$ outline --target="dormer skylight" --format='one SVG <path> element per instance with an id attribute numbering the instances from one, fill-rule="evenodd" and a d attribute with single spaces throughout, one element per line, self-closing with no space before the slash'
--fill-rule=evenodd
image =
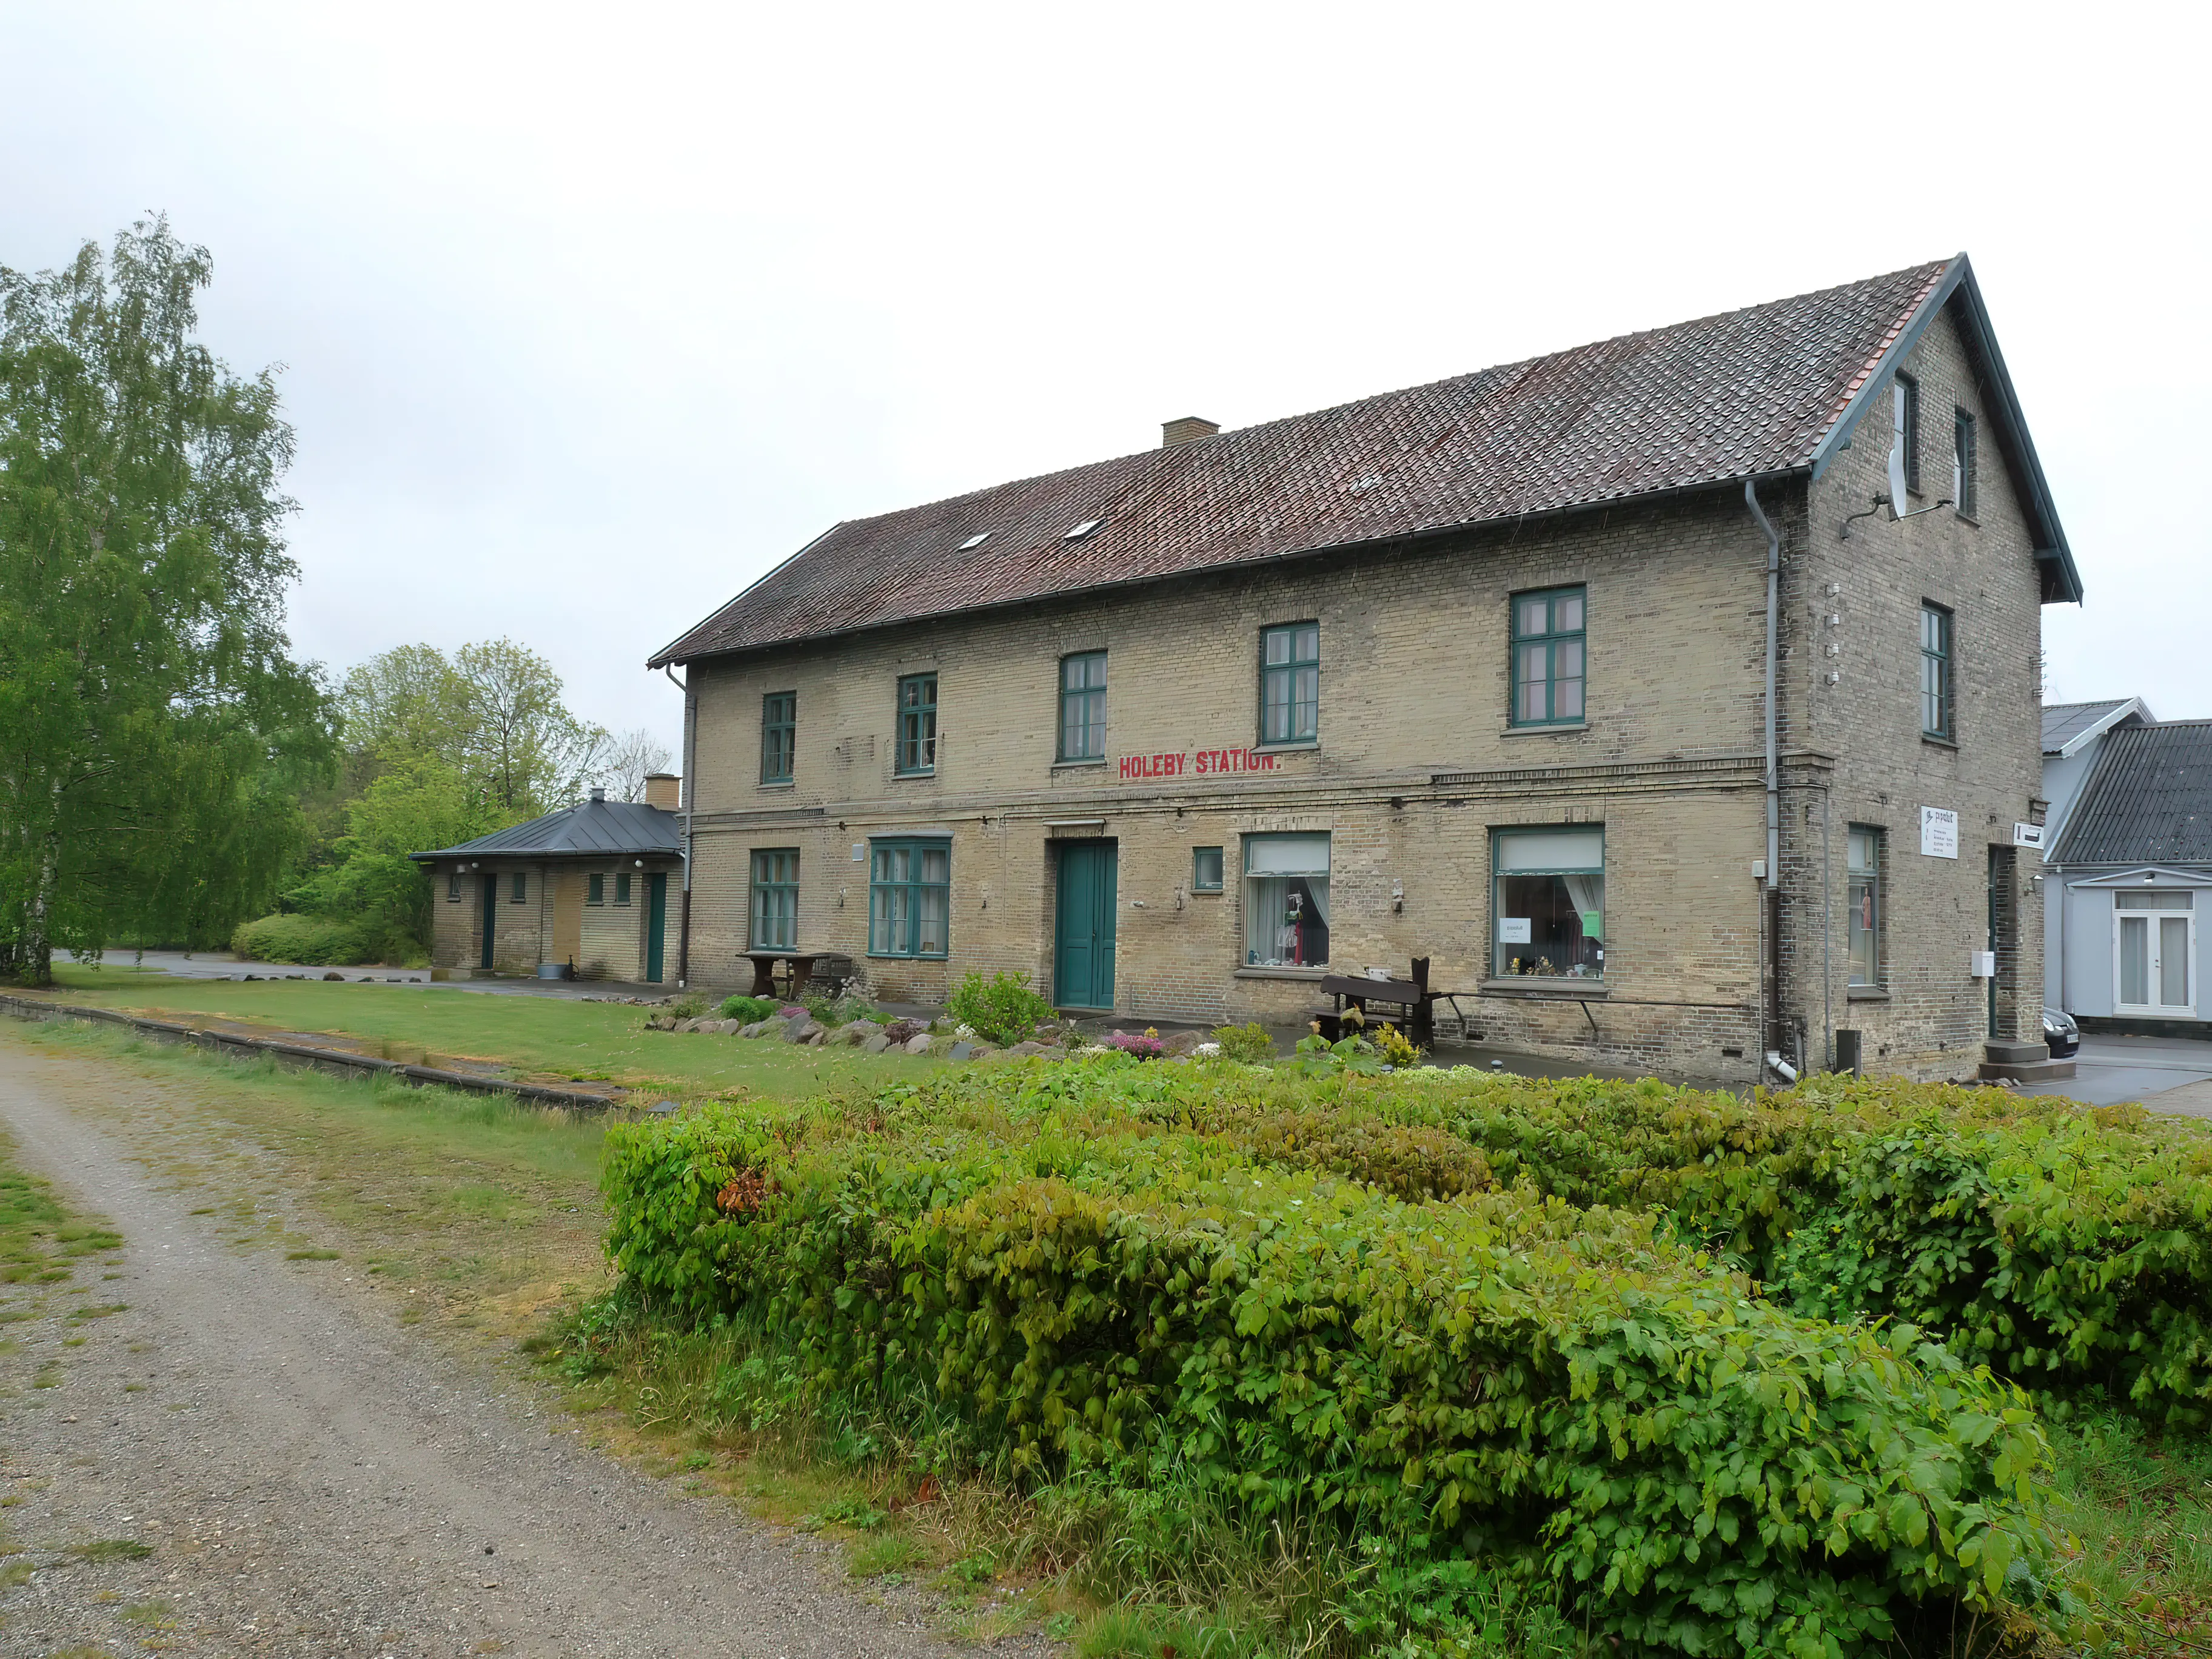
<path id="1" fill-rule="evenodd" d="M 963 551 L 971 550 L 981 546 L 988 539 L 989 532 L 986 532 L 973 535 L 961 544 L 958 550 Z"/>
<path id="2" fill-rule="evenodd" d="M 1079 523 L 1065 533 L 1063 539 L 1066 541 L 1073 541 L 1084 538 L 1096 530 L 1102 521 L 1097 520 L 1088 520 Z"/>

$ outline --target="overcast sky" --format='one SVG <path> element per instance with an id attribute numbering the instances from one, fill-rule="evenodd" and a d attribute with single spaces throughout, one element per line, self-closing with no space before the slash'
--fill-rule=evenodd
<path id="1" fill-rule="evenodd" d="M 831 522 L 1151 446 L 1163 418 L 1193 412 L 1235 426 L 1969 251 L 2085 578 L 2087 605 L 2045 611 L 2054 696 L 2145 695 L 2160 716 L 2212 715 L 2212 543 L 2202 486 L 2212 422 L 2203 9 L 1820 8 L 1654 6 L 832 6 L 73 5 L 0 0 L 0 264 L 46 269 L 153 209 L 216 257 L 204 332 L 241 370 L 277 362 L 299 447 L 293 633 L 301 653 L 338 669 L 396 642 L 514 636 L 553 659 L 583 715 L 676 738 L 678 698 L 643 659 Z"/>

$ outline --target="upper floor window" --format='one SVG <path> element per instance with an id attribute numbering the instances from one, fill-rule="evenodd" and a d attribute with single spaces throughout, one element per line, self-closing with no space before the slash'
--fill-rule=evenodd
<path id="1" fill-rule="evenodd" d="M 1882 833 L 1879 829 L 1853 826 L 1847 836 L 1847 927 L 1849 984 L 1854 987 L 1877 987 L 1881 981 L 1882 895 L 1881 890 Z"/>
<path id="2" fill-rule="evenodd" d="M 1513 603 L 1514 684 L 1512 724 L 1518 726 L 1579 723 L 1585 719 L 1585 588 L 1579 586 L 1516 596 Z"/>
<path id="3" fill-rule="evenodd" d="M 751 855 L 751 945 L 755 949 L 795 950 L 799 885 L 799 851 L 795 848 L 756 850 Z"/>
<path id="4" fill-rule="evenodd" d="M 1948 740 L 1954 738 L 1953 615 L 1949 611 L 1931 603 L 1923 603 L 1921 638 L 1923 734 Z"/>
<path id="5" fill-rule="evenodd" d="M 924 774 L 933 770 L 936 757 L 938 679 L 934 672 L 902 677 L 897 685 L 895 771 L 900 774 Z"/>
<path id="6" fill-rule="evenodd" d="M 1103 759 L 1105 751 L 1107 653 L 1100 651 L 1068 655 L 1061 659 L 1058 758 L 1062 762 Z"/>
<path id="7" fill-rule="evenodd" d="M 605 902 L 605 873 L 591 873 L 587 878 L 586 904 L 593 906 L 602 906 Z"/>
<path id="8" fill-rule="evenodd" d="M 764 783 L 786 782 L 793 780 L 795 747 L 796 695 L 794 690 L 765 694 L 763 703 L 760 781 Z"/>
<path id="9" fill-rule="evenodd" d="M 1308 742 L 1317 739 L 1319 656 L 1317 621 L 1268 627 L 1262 630 L 1261 741 L 1264 744 Z"/>
<path id="10" fill-rule="evenodd" d="M 1960 514 L 1970 518 L 1978 517 L 1975 470 L 1977 440 L 1975 417 L 1966 410 L 1954 410 L 1954 455 L 1952 498 Z"/>
<path id="11" fill-rule="evenodd" d="M 1896 377 L 1893 400 L 1893 442 L 1907 489 L 1917 494 L 1921 489 L 1919 451 L 1919 388 L 1914 378 L 1899 373 Z M 1892 504 L 1898 513 L 1906 510 L 1904 502 Z"/>
<path id="12" fill-rule="evenodd" d="M 945 841 L 879 840 L 872 844 L 868 954 L 879 957 L 944 957 L 948 947 L 950 843 Z"/>

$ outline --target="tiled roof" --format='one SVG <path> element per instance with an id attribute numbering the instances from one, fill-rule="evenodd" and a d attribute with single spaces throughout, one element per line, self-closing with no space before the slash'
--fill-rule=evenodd
<path id="1" fill-rule="evenodd" d="M 2181 720 L 2117 728 L 2111 732 L 2050 857 L 2052 863 L 2069 865 L 2212 864 L 2212 720 Z"/>
<path id="2" fill-rule="evenodd" d="M 555 858 L 674 856 L 682 850 L 677 814 L 641 803 L 586 801 L 454 847 L 410 854 L 415 860 L 495 855 Z"/>
<path id="3" fill-rule="evenodd" d="M 2138 698 L 2124 698 L 2079 703 L 2045 705 L 2042 711 L 2042 752 L 2048 757 L 2063 753 L 2078 738 L 2093 732 L 2103 723 L 2118 724 L 2117 717 L 2132 710 L 2142 720 L 2151 718 Z"/>
<path id="4" fill-rule="evenodd" d="M 1711 485 L 1808 467 L 1852 399 L 1960 261 L 1929 264 L 1808 295 L 1610 340 L 1325 410 L 836 526 L 652 659 L 654 665 L 972 609 Z M 1067 532 L 1094 520 L 1097 529 L 1072 541 Z"/>

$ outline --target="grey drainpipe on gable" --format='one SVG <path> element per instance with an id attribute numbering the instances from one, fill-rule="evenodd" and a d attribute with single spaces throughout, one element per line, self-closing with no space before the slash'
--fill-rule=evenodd
<path id="1" fill-rule="evenodd" d="M 1778 772 L 1777 726 L 1777 657 L 1778 620 L 1779 533 L 1760 506 L 1754 481 L 1747 478 L 1743 488 L 1747 507 L 1767 538 L 1764 741 L 1766 849 L 1760 896 L 1762 936 L 1774 921 L 1771 895 L 1778 890 Z M 1778 981 L 1770 997 L 1765 988 L 1774 951 L 1771 945 L 1763 945 L 1759 972 L 1762 988 L 1760 1005 L 1760 1048 L 1766 1066 L 1794 1084 L 1796 1077 L 1777 1050 L 1769 1050 L 1766 1024 L 1770 1000 L 1778 1001 Z"/>
<path id="2" fill-rule="evenodd" d="M 682 821 L 683 870 L 679 906 L 678 989 L 688 989 L 689 966 L 688 957 L 692 889 L 692 804 L 696 802 L 696 708 L 687 684 L 675 678 L 672 665 L 664 664 L 662 672 L 684 696 L 684 775 L 679 784 L 679 816 Z"/>

